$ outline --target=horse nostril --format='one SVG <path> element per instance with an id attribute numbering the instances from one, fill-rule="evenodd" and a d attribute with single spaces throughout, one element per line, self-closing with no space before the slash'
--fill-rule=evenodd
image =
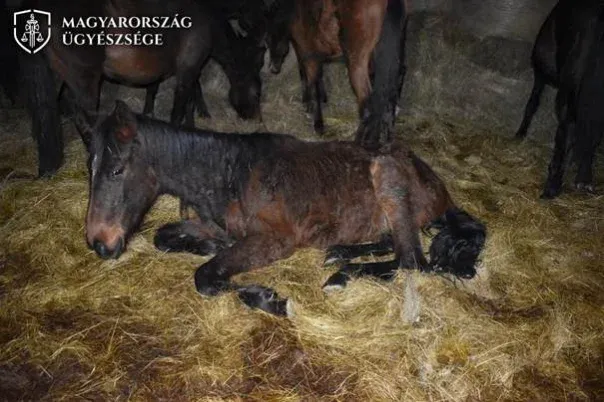
<path id="1" fill-rule="evenodd" d="M 93 244 L 93 248 L 97 254 L 98 255 L 102 258 L 105 259 L 109 257 L 107 248 L 104 243 L 98 240 L 95 240 Z"/>

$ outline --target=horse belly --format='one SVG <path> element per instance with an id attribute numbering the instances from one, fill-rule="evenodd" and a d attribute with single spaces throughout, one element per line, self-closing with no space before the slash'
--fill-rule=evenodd
<path id="1" fill-rule="evenodd" d="M 381 210 L 375 201 L 373 192 L 365 197 L 355 199 L 348 203 L 342 203 L 338 206 L 334 206 L 329 215 L 320 218 L 316 216 L 306 220 L 301 232 L 306 234 L 303 244 L 323 249 L 336 244 L 358 244 L 378 241 L 383 233 L 388 231 L 387 223 Z"/>
<path id="2" fill-rule="evenodd" d="M 103 67 L 103 71 L 106 76 L 117 81 L 133 85 L 147 85 L 173 74 L 173 57 L 167 57 L 161 54 L 160 48 L 132 46 L 108 46 L 105 51 L 105 61 Z"/>
<path id="3" fill-rule="evenodd" d="M 297 238 L 300 245 L 323 248 L 336 244 L 355 244 L 378 241 L 381 234 L 388 230 L 382 211 L 377 202 L 374 190 L 366 175 L 353 175 L 346 177 L 346 172 L 341 172 L 337 180 L 321 185 L 313 192 L 310 183 L 300 189 L 306 190 L 296 197 L 292 197 L 289 202 L 291 213 L 295 217 Z M 301 200 L 300 204 L 296 205 L 294 199 Z M 321 181 L 321 177 L 317 177 L 316 182 Z"/>

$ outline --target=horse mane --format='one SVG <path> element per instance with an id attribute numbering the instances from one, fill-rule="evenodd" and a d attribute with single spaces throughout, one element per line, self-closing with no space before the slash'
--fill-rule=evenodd
<path id="1" fill-rule="evenodd" d="M 211 168 L 212 171 L 230 172 L 237 176 L 245 173 L 253 162 L 261 159 L 269 163 L 277 153 L 293 141 L 297 141 L 293 136 L 285 134 L 277 134 L 256 132 L 252 135 L 195 129 L 177 128 L 168 123 L 141 115 L 137 115 L 137 137 L 145 156 L 151 161 L 160 161 L 164 168 L 172 169 L 174 174 L 181 171 L 190 170 L 191 166 Z"/>

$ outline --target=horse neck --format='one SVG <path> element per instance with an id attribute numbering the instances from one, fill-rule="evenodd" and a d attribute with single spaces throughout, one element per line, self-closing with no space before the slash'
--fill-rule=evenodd
<path id="1" fill-rule="evenodd" d="M 210 132 L 178 130 L 163 124 L 159 126 L 150 127 L 145 136 L 144 152 L 157 177 L 161 193 L 165 193 L 193 201 L 195 197 L 210 190 L 226 185 L 229 178 L 227 172 L 237 164 L 237 154 L 235 148 L 235 141 L 228 134 L 220 135 Z"/>

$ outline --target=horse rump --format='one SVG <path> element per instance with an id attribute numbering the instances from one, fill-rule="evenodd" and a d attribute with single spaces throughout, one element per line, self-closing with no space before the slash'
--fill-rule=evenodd
<path id="1" fill-rule="evenodd" d="M 455 207 L 449 209 L 442 215 L 430 223 L 428 229 L 438 229 L 439 233 L 434 237 L 429 249 L 430 257 L 430 267 L 433 271 L 450 273 L 462 278 L 469 279 L 473 278 L 476 273 L 475 264 L 484 245 L 486 236 L 486 226 L 462 209 Z"/>

